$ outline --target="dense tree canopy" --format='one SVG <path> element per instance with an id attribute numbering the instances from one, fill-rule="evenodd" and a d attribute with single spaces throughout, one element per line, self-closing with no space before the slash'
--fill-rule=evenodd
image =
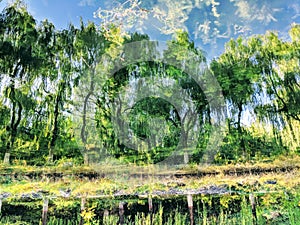
<path id="1" fill-rule="evenodd" d="M 101 29 L 94 24 L 81 22 L 80 28 L 70 25 L 67 29 L 58 30 L 47 20 L 39 23 L 30 15 L 24 6 L 18 2 L 4 9 L 0 17 L 0 153 L 5 162 L 24 160 L 32 164 L 41 165 L 65 158 L 70 158 L 78 162 L 90 163 L 90 157 L 97 161 L 108 154 L 114 157 L 128 162 L 145 163 L 155 163 L 167 158 L 179 145 L 182 151 L 178 151 L 178 163 L 192 161 L 201 162 L 208 140 L 211 136 L 212 123 L 218 118 L 211 103 L 210 90 L 206 90 L 186 71 L 195 70 L 204 83 L 208 82 L 204 74 L 211 73 L 216 77 L 226 101 L 227 115 L 227 130 L 221 145 L 214 157 L 215 162 L 230 162 L 299 151 L 300 93 L 300 25 L 294 24 L 289 31 L 290 40 L 280 39 L 276 32 L 228 41 L 225 52 L 210 62 L 209 68 L 199 71 L 200 65 L 207 64 L 204 52 L 197 48 L 189 38 L 187 32 L 178 31 L 172 40 L 168 41 L 163 53 L 163 60 L 147 60 L 149 55 L 156 57 L 159 47 L 147 35 L 135 33 L 125 34 L 114 24 Z M 137 95 L 153 85 L 153 91 L 162 89 L 161 95 L 166 96 L 180 94 L 180 100 L 171 102 L 154 94 L 141 98 Z M 129 43 L 138 43 L 144 46 L 140 52 L 126 49 Z M 110 62 L 119 63 L 119 69 L 108 75 Z M 140 61 L 125 64 L 123 60 L 140 55 Z M 196 139 L 197 144 L 194 149 L 188 149 L 188 141 L 192 139 Z M 125 138 L 132 139 L 132 145 L 125 144 Z M 129 98 L 123 93 L 124 87 L 130 94 Z M 122 120 L 126 113 L 128 126 Z M 164 60 L 173 62 L 173 65 L 164 64 Z M 124 129 L 122 138 L 118 129 Z M 264 124 L 262 129 L 254 124 Z M 130 100 L 138 100 L 132 105 Z M 246 119 L 251 114 L 251 121 Z"/>

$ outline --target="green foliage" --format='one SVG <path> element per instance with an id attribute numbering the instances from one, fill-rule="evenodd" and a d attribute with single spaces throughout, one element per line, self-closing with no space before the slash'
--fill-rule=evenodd
<path id="1" fill-rule="evenodd" d="M 224 139 L 219 151 L 215 157 L 215 162 L 221 164 L 226 163 L 224 164 L 231 163 L 244 162 L 256 160 L 261 160 L 267 158 L 271 158 L 277 156 L 286 152 L 286 146 L 279 144 L 274 137 L 265 133 L 261 135 L 256 135 L 248 129 L 242 129 L 241 135 L 236 128 L 230 128 L 230 132 L 227 133 Z M 243 137 L 244 143 L 244 149 L 241 148 L 240 139 L 240 135 L 244 136 Z"/>
<path id="2" fill-rule="evenodd" d="M 47 162 L 53 165 L 53 160 L 71 158 L 75 161 L 89 163 L 85 156 L 91 150 L 97 159 L 104 154 L 110 154 L 127 162 L 135 162 L 141 164 L 158 162 L 170 155 L 180 142 L 184 150 L 178 153 L 180 157 L 185 154 L 188 137 L 195 131 L 199 135 L 197 148 L 192 150 L 192 162 L 200 162 L 208 143 L 216 116 L 209 99 L 214 97 L 214 88 L 205 91 L 183 68 L 196 73 L 204 84 L 208 81 L 200 66 L 206 63 L 204 52 L 197 48 L 186 32 L 178 30 L 163 52 L 163 58 L 174 65 L 166 65 L 160 60 L 147 61 L 148 56 L 155 58 L 158 52 L 156 42 L 142 42 L 151 40 L 147 35 L 138 33 L 126 34 L 117 25 L 109 25 L 110 29 L 101 29 L 92 23 L 85 24 L 81 21 L 79 29 L 71 25 L 66 29 L 57 31 L 52 23 L 46 20 L 38 24 L 20 0 L 0 12 L 0 82 L 1 86 L 0 109 L 0 156 L 5 158 L 6 162 L 13 161 L 25 164 L 42 165 Z M 238 162 L 296 152 L 299 145 L 299 115 L 300 111 L 299 58 L 300 54 L 299 35 L 300 26 L 294 23 L 289 32 L 291 40 L 283 40 L 274 32 L 229 41 L 226 45 L 225 52 L 210 62 L 210 68 L 220 85 L 225 99 L 228 112 L 228 130 L 219 151 L 215 157 L 215 162 L 220 163 Z M 137 83 L 134 87 L 136 90 L 150 84 L 143 84 L 140 78 L 151 78 L 154 85 L 156 78 L 169 78 L 174 80 L 174 85 L 165 86 L 164 91 L 165 96 L 172 96 L 173 88 L 182 89 L 191 100 L 194 107 L 191 113 L 199 120 L 200 130 L 194 131 L 192 126 L 183 127 L 185 115 L 180 114 L 174 106 L 157 97 L 149 97 L 139 101 L 129 109 L 121 108 L 117 115 L 113 115 L 113 107 L 124 87 Z M 116 118 L 120 122 L 125 110 L 129 111 L 129 127 L 125 128 L 132 131 L 135 139 L 144 140 L 138 151 L 122 143 L 111 118 Z M 250 112 L 254 120 L 272 128 L 257 135 L 258 129 L 249 129 L 242 119 Z M 121 69 L 108 76 L 105 65 L 101 64 L 104 54 L 108 62 L 116 62 Z M 123 65 L 123 51 L 128 59 L 141 57 L 139 62 Z M 143 50 L 137 53 L 135 48 L 130 49 L 130 43 L 140 44 Z M 158 120 L 162 126 L 154 127 Z M 140 93 L 133 93 L 135 98 Z M 192 125 L 194 120 L 187 123 Z"/>

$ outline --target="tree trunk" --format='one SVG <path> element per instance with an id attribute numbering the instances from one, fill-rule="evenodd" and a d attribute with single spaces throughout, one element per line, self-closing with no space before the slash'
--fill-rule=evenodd
<path id="1" fill-rule="evenodd" d="M 240 141 L 240 146 L 242 150 L 243 154 L 243 157 L 246 158 L 246 153 L 247 155 L 245 145 L 243 134 L 243 133 L 241 125 L 241 120 L 242 110 L 243 110 L 242 108 L 242 104 L 238 104 L 238 125 L 237 130 L 238 128 L 238 134 Z"/>
<path id="2" fill-rule="evenodd" d="M 3 163 L 9 165 L 10 163 L 10 153 L 13 146 L 14 140 L 12 132 L 10 131 L 11 132 L 9 140 L 6 147 L 6 151 L 4 156 Z"/>
<path id="3" fill-rule="evenodd" d="M 189 156 L 187 148 L 187 142 L 188 134 L 183 130 L 182 129 L 183 144 L 184 155 L 183 160 L 184 158 L 184 164 L 188 164 L 189 162 Z"/>
<path id="4" fill-rule="evenodd" d="M 294 131 L 292 124 L 291 125 L 292 122 L 290 118 L 289 117 L 287 122 L 291 133 L 293 142 L 296 143 L 297 143 L 297 139 L 295 134 Z"/>
<path id="5" fill-rule="evenodd" d="M 58 122 L 60 112 L 59 109 L 59 105 L 61 102 L 61 93 L 58 93 L 56 97 L 55 102 L 54 110 L 53 114 L 54 114 L 53 128 L 50 134 L 50 140 L 48 146 L 48 153 L 49 151 L 48 159 L 48 163 L 52 163 L 53 161 L 54 151 L 56 143 L 58 137 L 59 129 L 59 120 Z M 58 92 L 62 89 L 64 85 L 62 83 L 61 85 L 58 89 Z"/>
<path id="6" fill-rule="evenodd" d="M 12 102 L 13 100 L 12 106 L 12 110 L 11 121 L 9 130 L 10 134 L 9 140 L 6 147 L 6 150 L 3 162 L 5 164 L 10 164 L 10 153 L 13 148 L 15 140 L 17 136 L 17 129 L 21 121 L 22 110 L 23 110 L 21 103 L 16 100 L 15 97 L 15 91 L 14 84 L 11 88 Z M 17 106 L 18 104 L 18 108 Z"/>
<path id="7" fill-rule="evenodd" d="M 84 160 L 84 165 L 89 165 L 88 155 L 87 150 L 88 150 L 86 146 L 87 146 L 87 136 L 86 132 L 87 120 L 87 110 L 89 98 L 91 97 L 94 91 L 94 76 L 95 72 L 93 71 L 92 77 L 90 85 L 90 89 L 86 96 L 85 95 L 84 101 L 82 119 L 83 122 L 80 135 L 81 136 L 81 140 L 84 146 L 84 150 L 83 154 Z"/>
<path id="8" fill-rule="evenodd" d="M 239 104 L 238 107 L 238 111 L 239 109 L 238 114 L 238 122 L 237 123 L 238 127 L 236 128 L 238 128 L 238 132 L 241 137 L 242 131 L 241 126 L 241 122 L 242 108 L 242 104 Z"/>
<path id="9" fill-rule="evenodd" d="M 185 149 L 184 156 L 184 164 L 188 164 L 189 162 L 189 155 L 187 151 Z"/>
<path id="10" fill-rule="evenodd" d="M 86 146 L 84 149 L 83 156 L 84 161 L 84 165 L 89 165 L 89 161 L 88 154 Z"/>
<path id="11" fill-rule="evenodd" d="M 51 146 L 49 149 L 47 162 L 50 163 L 52 163 L 54 158 L 53 152 L 53 148 Z"/>

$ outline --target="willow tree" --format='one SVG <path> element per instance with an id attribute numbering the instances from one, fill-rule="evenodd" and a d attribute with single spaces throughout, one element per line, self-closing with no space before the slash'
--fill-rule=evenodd
<path id="1" fill-rule="evenodd" d="M 60 31 L 56 31 L 53 38 L 53 52 L 50 51 L 52 62 L 50 59 L 47 76 L 44 78 L 47 83 L 44 87 L 46 104 L 47 117 L 48 119 L 45 131 L 45 136 L 47 140 L 48 157 L 48 161 L 52 162 L 57 143 L 62 134 L 63 126 L 63 122 L 66 118 L 67 110 L 71 104 L 71 98 L 73 87 L 76 83 L 77 76 L 75 70 L 76 66 L 75 55 L 75 45 L 74 47 L 76 33 L 77 31 L 73 25 L 70 25 L 69 28 Z"/>
<path id="2" fill-rule="evenodd" d="M 281 40 L 275 32 L 269 32 L 265 35 L 262 35 L 257 38 L 261 44 L 258 49 L 258 54 L 256 54 L 256 60 L 260 70 L 262 83 L 267 96 L 268 101 L 264 102 L 257 107 L 257 111 L 262 118 L 266 118 L 273 124 L 274 132 L 279 129 L 287 126 L 291 129 L 294 141 L 297 139 L 294 134 L 292 125 L 293 120 L 300 121 L 300 110 L 299 106 L 300 102 L 300 85 L 299 81 L 300 77 L 299 62 L 300 64 L 299 57 L 300 53 L 299 40 L 300 26 L 295 24 L 294 24 L 288 33 L 290 33 L 291 41 Z M 275 134 L 281 143 L 282 138 L 277 132 Z"/>
<path id="3" fill-rule="evenodd" d="M 232 110 L 231 120 L 236 121 L 236 127 L 238 132 L 239 146 L 245 151 L 245 144 L 243 130 L 241 124 L 242 112 L 245 110 L 252 110 L 259 121 L 272 125 L 273 136 L 278 144 L 275 145 L 283 147 L 282 138 L 279 131 L 283 128 L 289 127 L 293 136 L 294 142 L 297 138 L 293 131 L 293 121 L 299 121 L 299 95 L 299 37 L 300 29 L 298 25 L 293 25 L 290 31 L 291 41 L 279 39 L 277 32 L 268 32 L 264 35 L 256 35 L 246 39 L 240 37 L 236 40 L 231 40 L 226 46 L 225 52 L 211 63 L 211 67 L 221 86 L 225 97 Z"/>
<path id="4" fill-rule="evenodd" d="M 95 129 L 95 121 L 96 103 L 101 94 L 101 85 L 104 79 L 104 75 L 100 73 L 97 69 L 100 65 L 101 58 L 108 48 L 110 43 L 105 36 L 103 31 L 97 28 L 95 24 L 90 22 L 86 25 L 81 21 L 80 29 L 77 31 L 74 44 L 75 48 L 75 58 L 78 63 L 79 81 L 75 100 L 76 110 L 79 115 L 75 115 L 81 120 L 76 122 L 79 124 L 81 142 L 83 146 L 84 163 L 89 164 L 88 154 L 92 148 L 99 147 L 98 141 L 99 137 Z"/>
<path id="5" fill-rule="evenodd" d="M 184 64 L 192 63 L 190 70 L 195 69 L 200 75 L 199 64 L 205 61 L 202 51 L 196 48 L 193 43 L 189 40 L 186 32 L 178 35 L 177 39 L 168 43 L 168 49 L 163 52 L 163 60 L 155 42 L 148 41 L 148 37 L 144 35 L 132 34 L 129 38 L 125 38 L 125 44 L 120 52 L 120 57 L 125 57 L 123 66 L 122 59 L 115 63 L 120 69 L 114 72 L 106 82 L 103 88 L 103 96 L 98 100 L 97 118 L 101 132 L 103 142 L 107 144 L 107 148 L 116 156 L 128 157 L 128 161 L 159 162 L 172 151 L 178 147 L 182 149 L 187 146 L 176 146 L 181 144 L 187 143 L 188 139 L 192 139 L 191 133 L 201 113 L 207 110 L 207 105 L 200 88 L 197 84 L 190 76 L 183 72 Z M 162 138 L 162 134 L 159 130 L 160 128 L 168 130 L 164 135 L 169 137 L 163 138 L 163 143 L 159 146 L 157 140 Z M 193 98 L 196 107 L 190 107 L 187 102 Z M 112 123 L 117 124 L 118 129 L 111 133 Z M 164 60 L 168 60 L 175 65 L 166 65 Z M 183 162 L 177 154 L 175 162 Z M 188 51 L 193 52 L 193 57 L 187 55 Z M 173 102 L 178 108 L 173 105 L 170 96 L 173 96 Z M 179 144 L 179 137 L 181 133 L 182 139 Z M 181 116 L 177 110 L 181 108 Z M 185 162 L 189 160 L 185 155 Z M 184 97 L 179 95 L 184 92 Z M 165 98 L 171 100 L 169 103 Z M 160 121 L 159 128 L 157 121 Z M 110 118 L 114 118 L 113 123 Z M 178 68 L 176 66 L 179 61 Z"/>
<path id="6" fill-rule="evenodd" d="M 250 107 L 251 103 L 256 92 L 256 82 L 259 78 L 259 70 L 253 57 L 256 50 L 252 45 L 248 43 L 240 37 L 236 40 L 230 40 L 226 45 L 225 52 L 216 59 L 211 62 L 211 68 L 218 81 L 231 112 L 229 127 L 229 133 L 234 134 L 234 132 L 231 128 L 231 124 L 233 121 L 238 133 L 239 146 L 242 150 L 245 156 L 246 150 L 241 122 L 243 111 L 248 110 L 247 107 Z"/>
<path id="7" fill-rule="evenodd" d="M 184 163 L 189 163 L 189 157 L 188 152 L 191 151 L 199 155 L 199 148 L 198 152 L 193 149 L 188 149 L 188 140 L 192 138 L 192 133 L 201 133 L 201 130 L 195 130 L 195 124 L 199 121 L 202 130 L 205 123 L 211 123 L 210 106 L 204 89 L 204 85 L 200 86 L 203 81 L 203 77 L 206 69 L 206 59 L 203 51 L 195 46 L 193 42 L 189 38 L 188 34 L 182 30 L 178 30 L 174 39 L 167 42 L 168 47 L 164 52 L 164 58 L 173 63 L 173 65 L 166 65 L 166 74 L 176 80 L 188 98 L 183 103 L 182 101 L 183 108 L 182 112 L 176 112 L 180 114 L 181 130 L 181 143 L 184 155 Z M 187 72 L 194 73 L 193 76 Z M 192 104 L 187 104 L 191 100 Z M 200 140 L 204 142 L 206 140 Z"/>
<path id="8" fill-rule="evenodd" d="M 117 131 L 113 124 L 112 118 L 116 118 L 116 123 L 122 128 L 123 127 L 121 118 L 124 105 L 120 100 L 118 94 L 120 90 L 128 84 L 130 78 L 134 73 L 135 68 L 140 65 L 133 64 L 131 65 L 122 65 L 123 61 L 122 57 L 126 51 L 126 57 L 130 60 L 135 58 L 141 55 L 145 56 L 146 50 L 142 52 L 136 52 L 135 48 L 131 48 L 130 43 L 137 44 L 142 44 L 141 41 L 150 39 L 147 35 L 143 35 L 135 33 L 128 35 L 122 34 L 120 28 L 112 25 L 109 33 L 104 33 L 107 39 L 110 43 L 106 51 L 107 52 L 106 56 L 110 63 L 107 69 L 108 69 L 110 76 L 107 77 L 101 88 L 101 94 L 97 96 L 96 120 L 99 137 L 102 142 L 102 147 L 106 152 L 116 156 L 122 156 L 124 152 L 128 152 L 129 149 L 122 143 L 122 138 L 116 134 L 123 131 Z M 116 102 L 120 103 L 115 111 L 116 115 L 114 115 L 114 107 L 116 107 Z M 149 68 L 147 62 L 145 62 L 145 67 Z"/>
<path id="9" fill-rule="evenodd" d="M 36 70 L 41 66 L 41 59 L 39 55 L 37 44 L 38 44 L 38 33 L 36 27 L 36 23 L 34 19 L 27 11 L 21 2 L 17 1 L 16 3 L 4 9 L 3 13 L 1 14 L 0 53 L 0 67 L 2 79 L 1 80 L 2 86 L 4 90 L 4 102 L 9 106 L 10 120 L 7 126 L 6 132 L 8 137 L 6 147 L 4 159 L 4 163 L 9 163 L 10 159 L 10 155 L 15 146 L 15 141 L 18 134 L 21 121 L 25 111 L 31 109 L 30 92 L 30 88 L 37 75 Z"/>

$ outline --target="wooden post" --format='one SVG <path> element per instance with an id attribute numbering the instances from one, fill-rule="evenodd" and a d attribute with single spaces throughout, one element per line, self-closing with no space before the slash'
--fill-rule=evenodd
<path id="1" fill-rule="evenodd" d="M 108 217 L 109 215 L 109 211 L 106 209 L 105 208 L 103 215 L 104 217 Z"/>
<path id="2" fill-rule="evenodd" d="M 249 194 L 249 198 L 252 210 L 253 219 L 253 223 L 256 224 L 257 224 L 257 220 L 256 209 L 256 204 L 254 195 L 251 193 Z"/>
<path id="3" fill-rule="evenodd" d="M 109 212 L 106 208 L 103 213 L 103 225 L 109 225 L 110 223 L 109 216 Z"/>
<path id="4" fill-rule="evenodd" d="M 119 219 L 118 223 L 119 225 L 123 225 L 124 223 L 124 204 L 125 203 L 121 202 L 119 204 Z"/>
<path id="5" fill-rule="evenodd" d="M 152 198 L 150 194 L 148 198 L 149 214 L 150 213 L 154 212 L 153 211 L 153 207 Z"/>
<path id="6" fill-rule="evenodd" d="M 10 164 L 10 153 L 5 153 L 4 158 L 3 164 L 8 165 Z"/>
<path id="7" fill-rule="evenodd" d="M 192 225 L 194 224 L 193 211 L 193 202 L 192 195 L 190 194 L 188 194 L 187 197 L 188 206 L 190 215 L 190 224 Z"/>
<path id="8" fill-rule="evenodd" d="M 83 197 L 81 199 L 81 214 L 85 209 L 86 199 L 87 198 Z M 81 216 L 79 225 L 83 225 L 84 224 L 84 220 L 82 216 Z"/>
<path id="9" fill-rule="evenodd" d="M 152 198 L 150 194 L 148 197 L 148 204 L 150 219 L 150 224 L 152 224 L 152 219 L 153 207 Z"/>
<path id="10" fill-rule="evenodd" d="M 45 198 L 43 204 L 42 219 L 42 225 L 47 225 L 47 219 L 48 205 L 49 201 L 47 197 L 46 200 Z"/>

